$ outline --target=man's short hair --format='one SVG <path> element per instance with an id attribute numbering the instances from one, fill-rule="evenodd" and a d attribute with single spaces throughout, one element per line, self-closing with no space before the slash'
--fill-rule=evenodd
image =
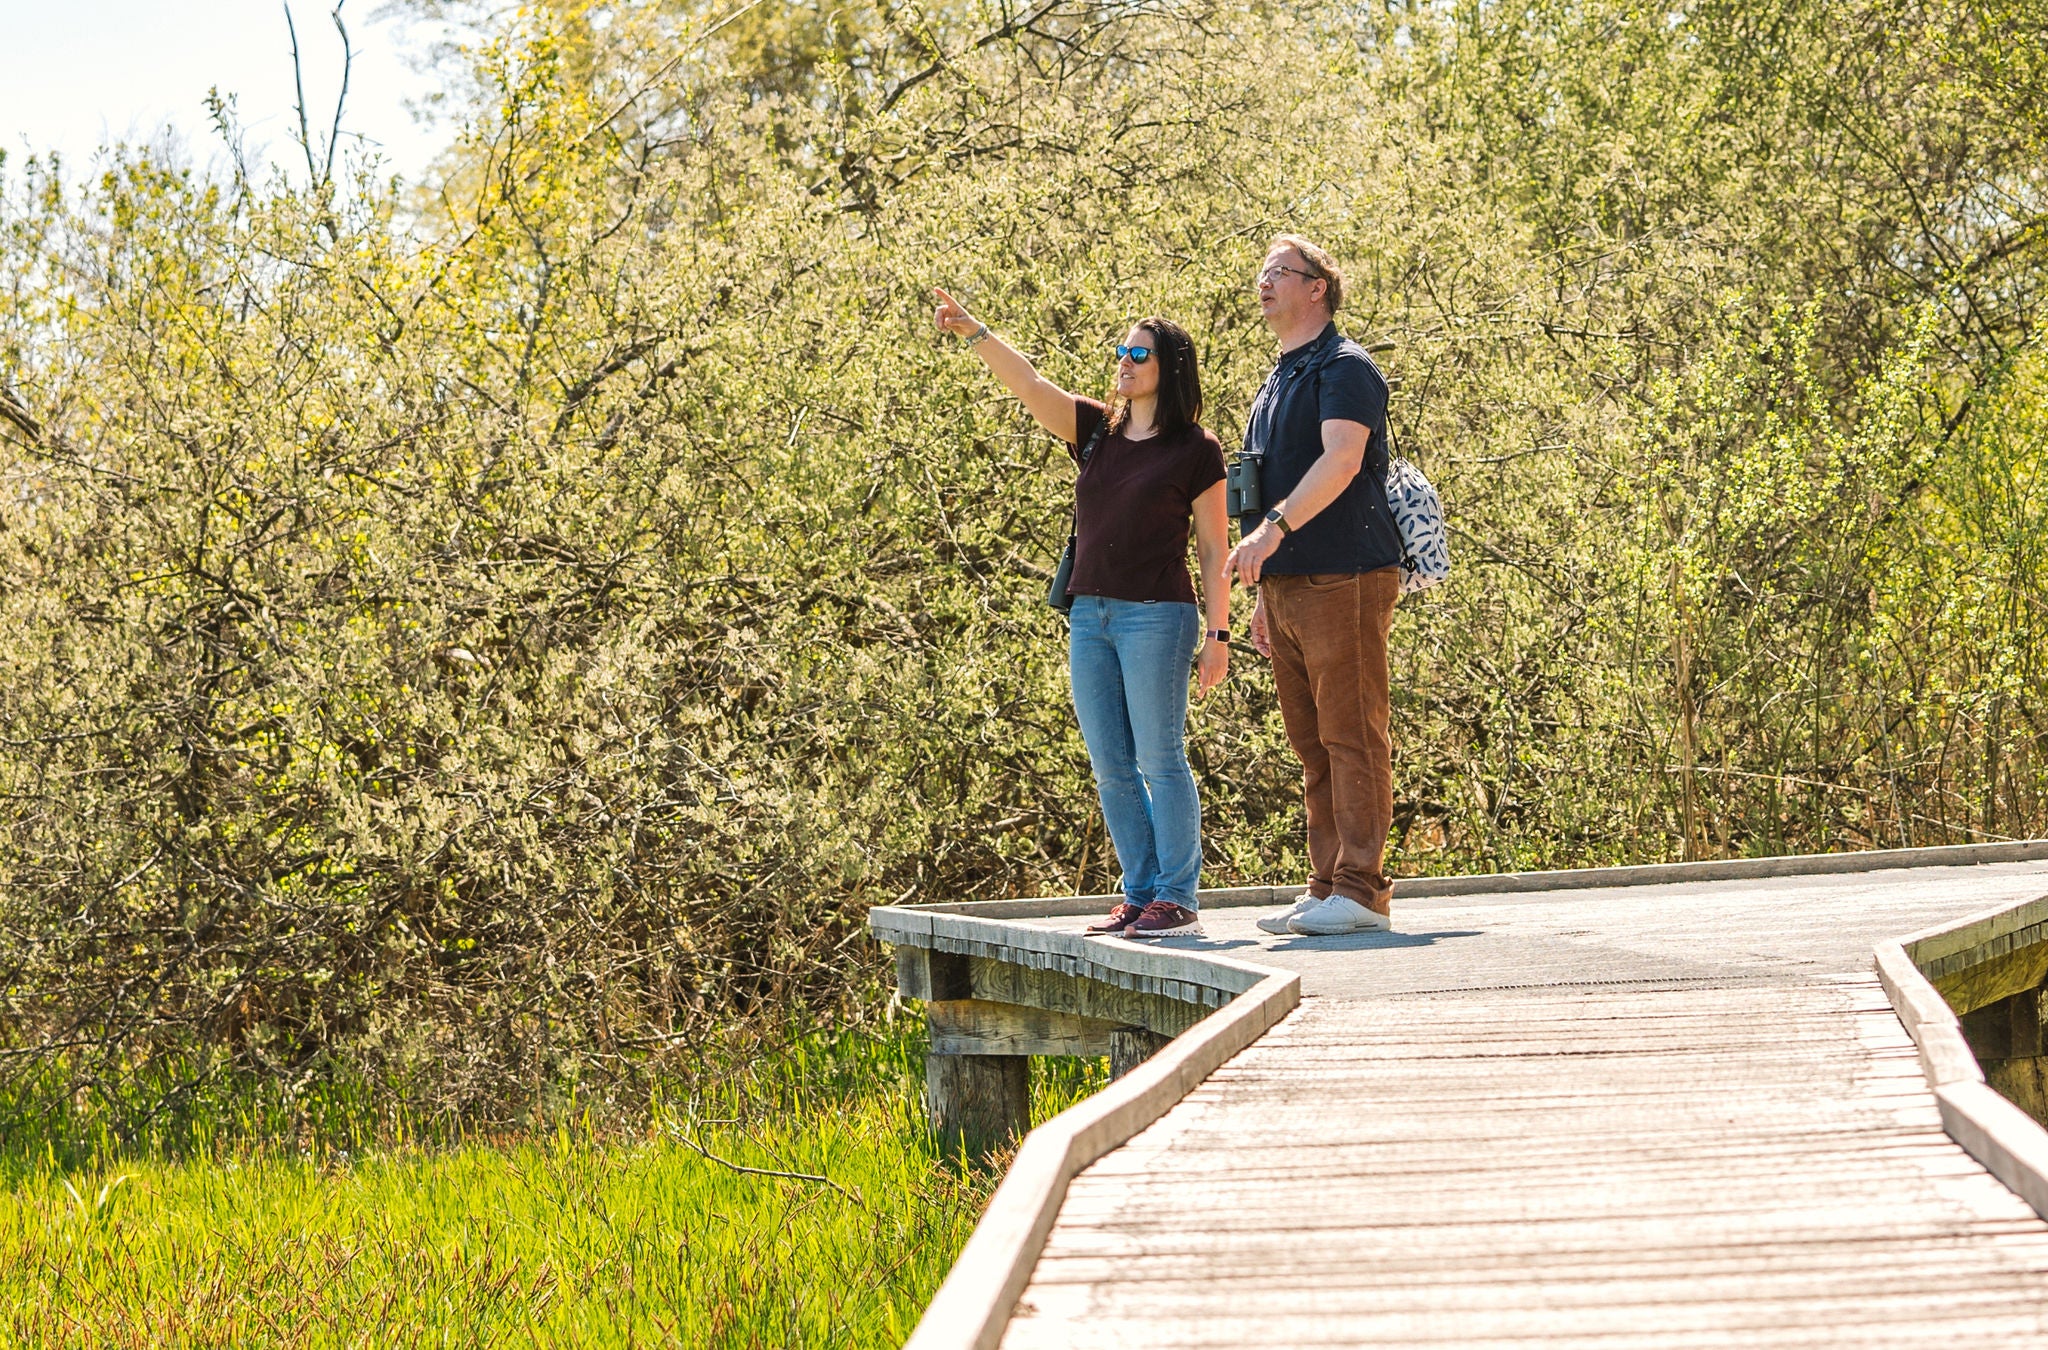
<path id="1" fill-rule="evenodd" d="M 1267 252 L 1289 247 L 1295 249 L 1307 264 L 1310 271 L 1326 282 L 1325 303 L 1327 311 L 1333 316 L 1341 306 L 1344 288 L 1343 273 L 1332 256 L 1323 248 L 1304 237 L 1292 234 L 1284 234 L 1274 237 Z"/>

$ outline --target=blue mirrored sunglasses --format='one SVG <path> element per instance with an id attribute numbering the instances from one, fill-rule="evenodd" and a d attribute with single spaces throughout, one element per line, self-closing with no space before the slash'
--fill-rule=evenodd
<path id="1" fill-rule="evenodd" d="M 1141 346 L 1127 346 L 1119 344 L 1115 348 L 1115 354 L 1120 359 L 1128 357 L 1133 363 L 1142 365 L 1153 355 L 1154 349 L 1149 347 Z"/>

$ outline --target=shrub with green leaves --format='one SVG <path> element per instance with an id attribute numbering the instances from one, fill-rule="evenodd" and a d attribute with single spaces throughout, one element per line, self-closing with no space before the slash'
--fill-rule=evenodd
<path id="1" fill-rule="evenodd" d="M 1038 598 L 1065 528 L 1068 461 L 929 319 L 928 286 L 944 283 L 1069 388 L 1099 392 L 1124 324 L 1158 310 L 1196 333 L 1216 430 L 1230 442 L 1272 354 L 1248 281 L 1272 233 L 1305 231 L 1350 269 L 1346 330 L 1386 350 L 1398 437 L 1446 491 L 1459 575 L 1397 621 L 1395 870 L 1406 874 L 1996 838 L 2044 828 L 2042 497 L 2043 86 L 1968 36 L 1987 25 L 2025 47 L 2026 7 L 1899 13 L 1859 0 L 1647 11 L 1611 4 L 1415 9 L 969 0 L 942 8 L 539 4 L 482 21 L 455 88 L 471 108 L 433 192 L 399 190 L 361 164 L 337 181 L 206 175 L 130 150 L 73 183 L 40 162 L 8 167 L 0 223 L 0 1053 L 71 1104 L 132 1129 L 222 1074 L 303 1084 L 346 1069 L 453 1112 L 516 1117 L 565 1087 L 630 1101 L 734 1027 L 830 1013 L 878 989 L 868 904 L 1105 889 L 1116 875 L 1066 698 L 1062 630 Z M 1213 884 L 1301 875 L 1296 773 L 1259 663 L 1241 649 L 1232 683 L 1193 718 Z"/>

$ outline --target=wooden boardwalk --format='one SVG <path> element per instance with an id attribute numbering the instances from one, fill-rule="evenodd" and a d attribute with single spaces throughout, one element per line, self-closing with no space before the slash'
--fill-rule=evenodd
<path id="1" fill-rule="evenodd" d="M 1949 1138 L 1911 1043 L 1871 971 L 1873 943 L 2048 892 L 2048 863 L 2032 863 L 1404 901 L 1396 934 L 1317 939 L 1265 937 L 1251 926 L 1258 909 L 1212 910 L 1206 940 L 1173 943 L 1301 973 L 1302 1007 L 1202 1083 L 1164 1117 L 1074 1177 L 1002 1343 L 1015 1349 L 1092 1346 L 2048 1346 L 2048 1224 Z M 1076 919 L 1029 920 L 1065 931 Z"/>

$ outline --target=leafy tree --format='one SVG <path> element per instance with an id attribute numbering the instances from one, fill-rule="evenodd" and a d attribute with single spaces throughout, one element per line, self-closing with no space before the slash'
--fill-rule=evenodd
<path id="1" fill-rule="evenodd" d="M 515 1115 L 571 1084 L 630 1102 L 654 1073 L 687 1072 L 714 1038 L 857 1010 L 878 973 L 860 922 L 869 903 L 1105 889 L 1115 877 L 1066 696 L 1061 631 L 1038 600 L 1065 523 L 1067 459 L 928 325 L 927 286 L 949 283 L 1068 387 L 1101 389 L 1109 345 L 1135 314 L 1167 312 L 1198 334 L 1216 429 L 1229 441 L 1272 354 L 1248 281 L 1273 232 L 1320 237 L 1351 269 L 1346 328 L 1384 350 L 1398 435 L 1447 492 L 1462 575 L 1398 623 L 1396 868 L 1414 874 L 2038 834 L 2043 826 L 2041 188 L 2039 72 L 1981 42 L 2032 21 L 2025 8 L 1887 13 L 1856 0 L 1645 11 L 1620 5 L 1314 6 L 962 2 L 939 7 L 538 4 L 474 23 L 453 87 L 469 108 L 434 190 L 394 191 L 365 163 L 334 184 L 212 179 L 131 149 L 76 187 L 31 161 L 0 197 L 0 800 L 0 1047 L 29 1086 L 128 1128 L 221 1075 L 364 1075 L 456 1112 Z M 1249 658 L 1194 724 L 1215 883 L 1299 875 L 1297 788 L 1268 683 Z"/>

